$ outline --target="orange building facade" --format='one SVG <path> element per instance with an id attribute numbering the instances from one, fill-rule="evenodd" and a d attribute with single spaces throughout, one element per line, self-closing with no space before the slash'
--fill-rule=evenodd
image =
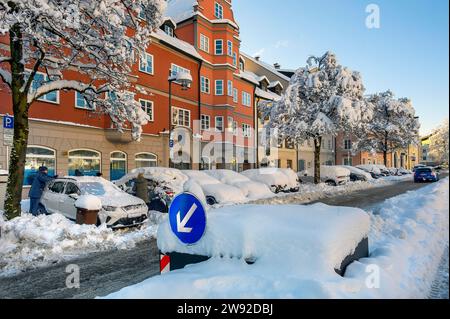
<path id="1" fill-rule="evenodd" d="M 135 98 L 152 119 L 144 128 L 141 141 L 132 141 L 131 132 L 120 133 L 112 127 L 109 117 L 91 110 L 83 103 L 83 98 L 73 91 L 61 91 L 50 93 L 30 107 L 30 125 L 29 148 L 27 155 L 25 186 L 28 176 L 41 165 L 49 166 L 50 171 L 61 176 L 73 174 L 77 168 L 89 176 L 101 172 L 105 178 L 115 180 L 134 168 L 152 166 L 168 167 L 170 162 L 169 139 L 169 73 L 188 72 L 192 77 L 192 85 L 186 90 L 176 83 L 172 83 L 171 107 L 172 111 L 172 124 L 175 129 L 175 155 L 181 159 L 173 162 L 174 167 L 185 169 L 198 169 L 227 168 L 240 170 L 254 166 L 254 100 L 255 84 L 243 77 L 239 68 L 240 54 L 239 27 L 234 19 L 230 0 L 201 0 L 197 1 L 183 1 L 182 6 L 176 0 L 169 3 L 164 24 L 152 36 L 152 42 L 147 50 L 147 63 L 138 62 L 133 67 L 130 77 Z M 7 86 L 0 86 L 0 117 L 12 113 L 11 96 Z M 0 154 L 0 169 L 7 169 L 10 146 L 2 140 Z M 0 50 L 2 54 L 9 55 L 8 37 L 1 37 Z M 64 78 L 81 80 L 80 75 L 73 71 L 63 73 Z"/>

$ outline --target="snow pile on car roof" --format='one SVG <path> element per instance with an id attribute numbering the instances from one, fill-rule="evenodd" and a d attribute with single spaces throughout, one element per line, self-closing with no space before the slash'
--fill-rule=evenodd
<path id="1" fill-rule="evenodd" d="M 355 208 L 330 207 L 322 204 L 308 206 L 293 205 L 287 206 L 269 206 L 247 205 L 225 207 L 208 213 L 207 229 L 205 235 L 196 245 L 186 246 L 179 242 L 172 232 L 168 222 L 161 224 L 158 233 L 158 246 L 162 252 L 174 252 L 187 253 L 217 257 L 222 256 L 241 259 L 254 259 L 271 264 L 279 264 L 280 269 L 288 265 L 281 261 L 291 258 L 297 260 L 296 265 L 297 270 L 305 274 L 313 269 L 325 272 L 332 272 L 340 267 L 342 260 L 353 251 L 358 244 L 369 233 L 369 216 L 362 210 Z"/>
<path id="2" fill-rule="evenodd" d="M 242 172 L 243 175 L 254 181 L 260 182 L 268 186 L 286 186 L 290 184 L 289 179 L 286 174 L 282 173 L 279 169 L 275 168 L 262 168 L 258 169 L 253 169 Z"/>
<path id="3" fill-rule="evenodd" d="M 334 178 L 341 177 L 350 176 L 351 173 L 349 169 L 343 167 L 335 166 L 327 166 L 323 165 L 322 167 L 321 165 L 321 177 L 324 178 Z"/>
<path id="4" fill-rule="evenodd" d="M 137 242 L 155 236 L 157 226 L 148 224 L 139 230 L 128 233 L 119 231 L 115 232 L 105 226 L 97 227 L 93 225 L 77 225 L 60 214 L 33 216 L 29 214 L 25 214 L 6 222 L 0 217 L 1 236 L 0 241 L 0 276 L 10 275 L 19 271 L 41 267 L 57 262 L 71 259 L 78 256 L 97 251 L 105 251 L 113 249 L 128 249 L 134 247 Z"/>

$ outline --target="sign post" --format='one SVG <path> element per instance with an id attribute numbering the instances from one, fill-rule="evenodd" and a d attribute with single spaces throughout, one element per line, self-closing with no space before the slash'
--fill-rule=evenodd
<path id="1" fill-rule="evenodd" d="M 13 146 L 14 136 L 14 118 L 13 116 L 5 115 L 3 118 L 3 143 L 6 148 L 6 160 L 7 166 L 6 164 L 6 169 L 9 170 L 9 147 Z"/>
<path id="2" fill-rule="evenodd" d="M 169 211 L 169 218 L 171 229 L 181 242 L 187 245 L 192 245 L 198 242 L 203 236 L 206 229 L 206 213 L 202 203 L 197 197 L 189 193 L 184 193 L 175 197 L 170 206 Z"/>

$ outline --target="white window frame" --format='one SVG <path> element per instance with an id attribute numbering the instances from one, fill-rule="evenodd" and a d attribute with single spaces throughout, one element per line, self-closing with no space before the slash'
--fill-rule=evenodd
<path id="1" fill-rule="evenodd" d="M 77 109 L 93 111 L 93 107 L 89 106 L 89 105 L 83 95 L 77 91 L 76 90 L 74 95 L 75 97 L 75 108 Z M 79 106 L 78 103 L 78 95 L 82 95 L 81 96 L 86 104 L 83 106 Z"/>
<path id="2" fill-rule="evenodd" d="M 233 57 L 233 42 L 230 40 L 228 40 L 227 43 L 227 52 L 228 56 Z"/>
<path id="3" fill-rule="evenodd" d="M 185 127 L 190 128 L 191 126 L 191 111 L 187 109 L 172 106 L 172 125 L 181 127 Z M 175 116 L 176 112 L 180 112 L 180 110 L 183 114 L 183 122 L 182 124 L 178 123 L 179 120 L 179 116 L 176 117 L 176 121 L 178 122 L 175 122 Z M 187 123 L 184 123 L 185 114 L 187 111 L 188 117 L 188 125 L 184 125 Z"/>
<path id="4" fill-rule="evenodd" d="M 201 76 L 200 80 L 201 88 L 201 92 L 206 94 L 210 94 L 210 83 L 211 85 L 210 79 L 204 76 Z"/>
<path id="5" fill-rule="evenodd" d="M 251 96 L 248 92 L 242 91 L 242 104 L 245 106 L 250 107 L 251 105 Z"/>
<path id="6" fill-rule="evenodd" d="M 208 53 L 210 52 L 210 38 L 203 34 L 200 34 L 200 50 L 201 50 Z"/>
<path id="7" fill-rule="evenodd" d="M 140 56 L 139 59 L 139 70 L 140 72 L 152 75 L 154 75 L 154 57 L 153 55 L 146 52 L 145 54 L 144 52 L 144 57 L 147 61 L 149 56 L 150 58 L 151 56 L 151 70 L 149 71 L 147 70 L 148 66 L 148 63 L 146 66 L 144 65 L 142 60 Z"/>
<path id="8" fill-rule="evenodd" d="M 228 80 L 227 83 L 227 95 L 229 96 L 233 96 L 233 82 L 232 80 Z"/>
<path id="9" fill-rule="evenodd" d="M 215 80 L 215 95 L 218 96 L 223 96 L 225 92 L 223 91 L 225 91 L 224 84 L 224 80 Z M 218 90 L 218 83 L 221 83 L 221 92 L 219 95 Z"/>
<path id="10" fill-rule="evenodd" d="M 251 133 L 251 125 L 243 123 L 242 126 L 242 128 L 243 136 L 247 138 L 251 138 L 252 134 Z"/>
<path id="11" fill-rule="evenodd" d="M 170 67 L 171 73 L 171 75 L 174 76 L 180 72 L 180 71 L 184 73 L 191 74 L 191 70 L 188 69 L 180 66 L 176 64 L 172 63 L 171 64 L 171 69 Z M 176 81 L 174 81 L 174 83 L 181 84 L 180 82 Z M 175 73 L 174 74 L 174 70 L 175 68 L 177 72 Z"/>
<path id="12" fill-rule="evenodd" d="M 233 135 L 237 136 L 238 134 L 238 123 L 237 121 L 233 121 L 232 126 L 232 131 Z"/>
<path id="13" fill-rule="evenodd" d="M 149 122 L 154 122 L 154 102 L 146 99 L 139 99 L 139 103 L 141 104 L 141 107 L 146 114 L 149 115 L 148 113 L 148 109 L 149 105 L 147 104 L 150 104 L 151 108 L 151 116 Z M 146 104 L 144 110 L 144 105 L 143 107 L 142 102 L 144 102 Z"/>
<path id="14" fill-rule="evenodd" d="M 218 132 L 224 132 L 224 117 L 222 116 L 215 116 L 215 131 Z M 219 121 L 218 120 L 220 119 L 221 126 L 221 130 L 218 129 L 218 125 L 217 125 Z"/>
<path id="15" fill-rule="evenodd" d="M 164 32 L 171 37 L 174 37 L 174 28 L 166 24 L 164 26 Z"/>
<path id="16" fill-rule="evenodd" d="M 56 90 L 56 91 L 49 92 L 46 94 L 40 97 L 37 101 L 53 104 L 58 105 L 60 104 L 60 90 Z M 45 99 L 46 95 L 51 93 L 55 92 L 56 92 L 56 101 L 49 100 Z M 37 71 L 36 74 L 40 74 L 44 76 L 44 82 L 50 82 L 47 74 L 43 72 Z M 34 91 L 31 84 L 30 92 L 33 93 Z M 28 71 L 28 77 L 31 72 L 31 70 L 26 70 L 27 73 Z"/>
<path id="17" fill-rule="evenodd" d="M 233 66 L 236 67 L 237 67 L 237 54 L 235 51 L 232 56 L 233 58 Z"/>
<path id="18" fill-rule="evenodd" d="M 218 19 L 223 19 L 223 6 L 217 2 L 215 2 L 214 13 L 215 17 Z"/>
<path id="19" fill-rule="evenodd" d="M 234 103 L 238 103 L 239 101 L 238 94 L 239 96 L 238 90 L 237 88 L 233 88 L 233 101 Z"/>
<path id="20" fill-rule="evenodd" d="M 156 154 L 148 152 L 139 152 L 141 153 L 136 153 L 134 157 L 135 161 L 135 163 L 140 162 L 154 162 L 156 163 L 155 167 L 159 166 L 158 165 L 158 156 Z M 136 158 L 140 155 L 150 155 L 155 157 L 155 159 L 140 159 Z M 137 165 L 136 166 L 137 168 Z"/>
<path id="21" fill-rule="evenodd" d="M 224 55 L 224 43 L 223 39 L 217 39 L 213 42 L 215 43 L 214 50 L 214 54 L 219 56 Z M 218 53 L 218 43 L 221 43 L 221 49 L 220 53 Z"/>
<path id="22" fill-rule="evenodd" d="M 201 116 L 201 130 L 204 131 L 209 131 L 211 127 L 211 117 L 209 115 L 203 114 Z M 207 122 L 207 126 L 206 124 Z"/>

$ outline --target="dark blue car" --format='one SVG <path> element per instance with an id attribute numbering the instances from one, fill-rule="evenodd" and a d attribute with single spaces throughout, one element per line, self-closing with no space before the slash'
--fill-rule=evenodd
<path id="1" fill-rule="evenodd" d="M 434 168 L 430 167 L 420 167 L 415 170 L 414 175 L 414 181 L 415 183 L 424 182 L 435 182 L 439 181 L 439 174 Z"/>

